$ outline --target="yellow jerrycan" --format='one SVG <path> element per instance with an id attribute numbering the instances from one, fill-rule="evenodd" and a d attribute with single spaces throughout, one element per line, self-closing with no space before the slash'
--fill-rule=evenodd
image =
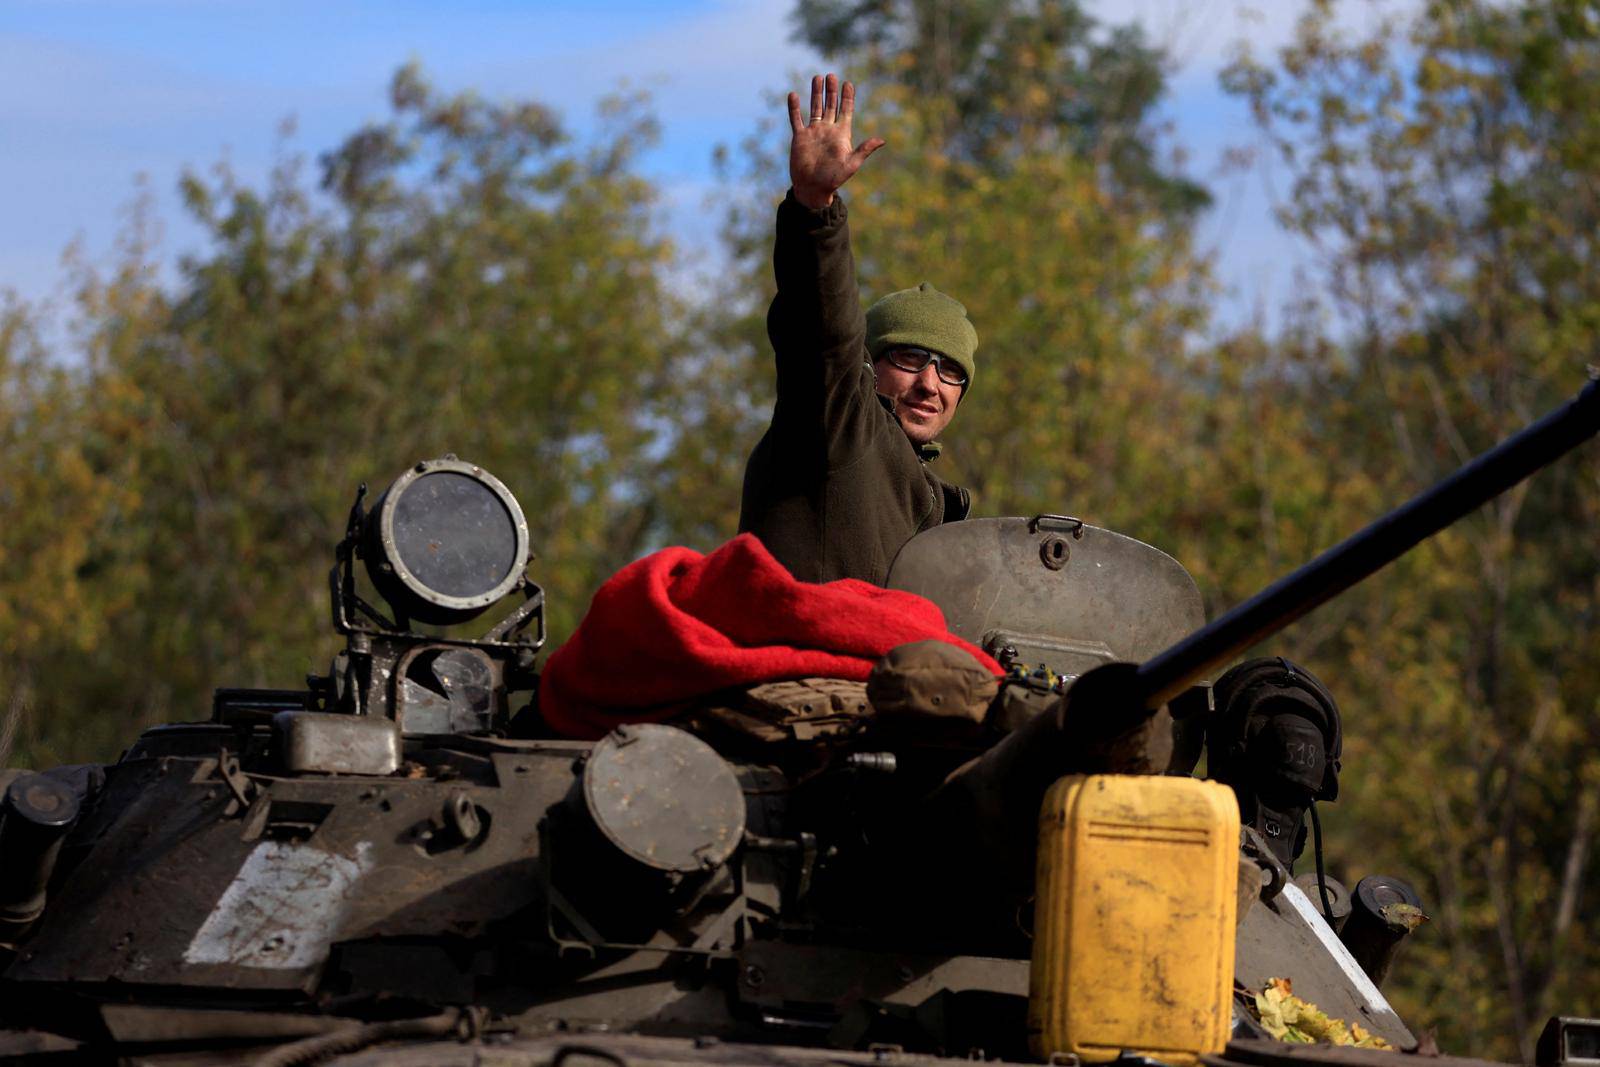
<path id="1" fill-rule="evenodd" d="M 1239 819 L 1236 797 L 1226 785 L 1183 777 L 1072 774 L 1052 785 L 1041 809 L 1029 1013 L 1030 1043 L 1039 1057 L 1071 1053 L 1086 1062 L 1111 1061 L 1123 1050 L 1147 1054 L 1173 1064 L 1193 1064 L 1200 1054 L 1222 1051 L 1230 1034 L 1237 898 Z"/>

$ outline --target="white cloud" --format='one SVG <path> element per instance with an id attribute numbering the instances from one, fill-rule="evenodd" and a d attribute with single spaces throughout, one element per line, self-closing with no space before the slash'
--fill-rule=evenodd
<path id="1" fill-rule="evenodd" d="M 415 57 L 443 90 L 474 88 L 490 96 L 535 99 L 555 108 L 579 133 L 593 128 L 596 102 L 625 84 L 650 92 L 662 137 L 641 166 L 663 188 L 662 220 L 681 246 L 712 255 L 714 225 L 703 205 L 717 187 L 709 159 L 715 144 L 738 145 L 763 117 L 782 120 L 774 94 L 802 83 L 821 61 L 807 46 L 792 41 L 791 0 L 714 0 L 666 14 L 572 5 L 469 5 L 446 13 L 426 5 L 327 7 L 305 0 L 219 4 L 169 0 L 140 9 L 141 38 L 129 38 L 98 0 L 99 22 L 45 21 L 0 37 L 0 183 L 13 192 L 0 209 L 7 254 L 0 264 L 0 283 L 39 296 L 59 277 L 59 251 L 78 235 L 87 235 L 90 256 L 110 246 L 137 173 L 147 174 L 175 256 L 199 237 L 182 217 L 171 189 L 183 165 L 205 167 L 225 153 L 246 181 L 256 181 L 269 167 L 279 119 L 295 114 L 301 127 L 291 147 L 313 156 L 352 129 L 383 114 L 384 85 L 396 66 Z M 1216 163 L 1223 148 L 1251 136 L 1242 104 L 1219 93 L 1215 76 L 1240 38 L 1265 54 L 1287 42 L 1308 0 L 1084 0 L 1091 14 L 1108 25 L 1137 20 L 1174 61 L 1164 114 L 1175 124 L 1177 142 L 1192 149 L 1191 171 L 1233 206 L 1208 216 L 1200 236 L 1218 246 L 1224 277 L 1254 273 L 1251 263 L 1281 262 L 1261 185 L 1252 178 L 1219 178 Z M 1357 27 L 1384 11 L 1415 11 L 1422 0 L 1351 1 L 1340 8 Z M 20 11 L 49 14 L 52 5 L 29 0 Z"/>
<path id="2" fill-rule="evenodd" d="M 4 75 L 0 79 L 0 103 L 7 123 L 61 123 L 77 126 L 147 122 L 155 117 L 164 121 L 223 113 L 230 103 L 217 85 L 197 84 L 192 79 L 176 77 L 160 65 L 135 57 L 12 34 L 0 34 L 0 54 L 7 56 Z"/>
<path id="3" fill-rule="evenodd" d="M 1085 9 L 1104 25 L 1140 23 L 1151 43 L 1169 56 L 1168 93 L 1160 109 L 1188 157 L 1188 172 L 1210 188 L 1215 204 L 1199 221 L 1195 236 L 1201 248 L 1211 252 L 1216 275 L 1224 290 L 1214 308 L 1222 327 L 1240 326 L 1262 315 L 1269 324 L 1300 285 L 1299 272 L 1316 273 L 1313 253 L 1304 241 L 1284 232 L 1273 217 L 1289 178 L 1272 156 L 1263 153 L 1247 171 L 1222 165 L 1228 150 L 1260 144 L 1245 103 L 1222 92 L 1217 78 L 1242 41 L 1261 60 L 1270 61 L 1276 52 L 1292 41 L 1298 22 L 1311 6 L 1306 0 L 1085 0 Z M 1335 9 L 1335 24 L 1356 37 L 1372 31 L 1387 17 L 1405 21 L 1421 10 L 1424 0 L 1348 0 Z"/>
<path id="4" fill-rule="evenodd" d="M 1174 79 L 1181 84 L 1213 82 L 1239 42 L 1247 42 L 1258 55 L 1265 57 L 1291 41 L 1296 25 L 1310 7 L 1308 0 L 1084 0 L 1084 9 L 1103 24 L 1114 25 L 1138 22 L 1143 26 L 1151 43 L 1162 48 L 1172 59 Z M 1386 17 L 1398 16 L 1404 18 L 1421 10 L 1425 0 L 1352 0 L 1336 7 L 1336 24 L 1357 33 L 1376 27 Z"/>
<path id="5" fill-rule="evenodd" d="M 313 157 L 348 131 L 383 114 L 384 85 L 395 67 L 415 57 L 444 91 L 473 88 L 493 97 L 533 98 L 554 107 L 579 132 L 593 127 L 596 102 L 626 83 L 650 90 L 662 131 L 661 144 L 644 158 L 644 170 L 666 186 L 663 208 L 670 229 L 686 245 L 712 180 L 711 151 L 716 143 L 737 144 L 772 107 L 767 95 L 816 61 L 808 49 L 791 41 L 790 0 L 724 0 L 685 8 L 687 15 L 608 12 L 604 6 L 477 7 L 442 13 L 425 7 L 327 9 L 297 0 L 272 5 L 253 1 L 221 5 L 155 4 L 140 17 L 138 34 L 119 33 L 119 5 L 89 4 L 99 22 L 63 18 L 47 3 L 25 5 L 33 21 L 0 37 L 0 180 L 13 194 L 0 209 L 0 230 L 8 236 L 0 283 L 37 299 L 58 281 L 60 249 L 81 236 L 92 260 L 108 252 L 138 174 L 148 174 L 159 216 L 169 224 L 169 256 L 193 247 L 199 235 L 183 217 L 172 188 L 183 166 L 205 167 L 224 155 L 247 182 L 258 182 L 270 164 L 280 119 L 296 115 L 301 130 L 290 146 Z"/>
<path id="6" fill-rule="evenodd" d="M 683 94 L 690 107 L 718 109 L 730 104 L 725 94 L 730 85 L 756 92 L 782 80 L 789 70 L 815 64 L 816 56 L 808 47 L 791 41 L 790 0 L 753 0 L 743 3 L 724 3 L 713 11 L 646 34 L 609 53 L 613 63 L 627 70 L 666 72 L 673 92 Z"/>
<path id="7" fill-rule="evenodd" d="M 532 95 L 569 113 L 580 111 L 572 103 L 597 99 L 624 82 L 656 91 L 664 115 L 716 116 L 757 103 L 761 89 L 779 82 L 787 70 L 815 61 L 809 49 L 790 41 L 789 0 L 721 1 L 708 9 L 666 21 L 618 21 L 603 41 L 592 40 L 573 46 L 559 32 L 543 34 L 513 57 L 504 56 L 471 65 L 473 85 L 493 91 Z"/>

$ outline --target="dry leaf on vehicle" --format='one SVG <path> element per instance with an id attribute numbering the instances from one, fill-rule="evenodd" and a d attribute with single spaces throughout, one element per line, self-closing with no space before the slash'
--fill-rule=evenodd
<path id="1" fill-rule="evenodd" d="M 1392 1049 L 1388 1042 L 1357 1025 L 1349 1025 L 1293 994 L 1290 979 L 1271 978 L 1261 992 L 1254 994 L 1254 1002 L 1258 1018 L 1268 1033 L 1278 1040 L 1295 1043 L 1322 1043 L 1380 1049 Z"/>

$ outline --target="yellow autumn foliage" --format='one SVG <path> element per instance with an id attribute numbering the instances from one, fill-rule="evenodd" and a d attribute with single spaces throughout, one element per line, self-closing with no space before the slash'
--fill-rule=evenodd
<path id="1" fill-rule="evenodd" d="M 1319 1043 L 1386 1050 L 1393 1049 L 1392 1045 L 1379 1036 L 1371 1034 L 1358 1024 L 1351 1024 L 1330 1016 L 1312 1004 L 1294 995 L 1290 979 L 1274 978 L 1269 980 L 1265 988 L 1253 996 L 1258 1019 L 1269 1034 L 1281 1041 L 1300 1043 Z"/>

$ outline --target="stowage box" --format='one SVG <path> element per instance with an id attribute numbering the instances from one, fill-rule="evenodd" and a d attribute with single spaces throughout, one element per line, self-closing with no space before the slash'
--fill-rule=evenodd
<path id="1" fill-rule="evenodd" d="M 1144 1053 L 1174 1064 L 1194 1063 L 1199 1054 L 1223 1051 L 1230 1031 L 1237 898 L 1239 815 L 1233 791 L 1218 783 L 1175 777 L 1106 775 L 1064 777 L 1047 792 L 1041 811 L 1029 1013 L 1030 1038 L 1035 1054 L 1071 1053 L 1090 1063 L 1113 1060 L 1123 1050 Z"/>

